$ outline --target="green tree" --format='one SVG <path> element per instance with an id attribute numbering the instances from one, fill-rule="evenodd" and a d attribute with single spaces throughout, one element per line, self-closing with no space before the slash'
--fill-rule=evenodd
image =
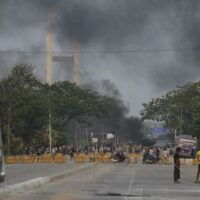
<path id="1" fill-rule="evenodd" d="M 148 103 L 143 105 L 143 109 L 141 112 L 142 118 L 143 120 L 148 119 L 160 121 L 164 121 L 166 127 L 170 128 L 173 133 L 176 129 L 176 132 L 190 134 L 194 136 L 200 136 L 200 124 L 199 126 L 200 120 L 200 82 L 193 83 L 188 83 L 183 86 L 179 87 L 172 91 L 170 91 L 161 97 L 159 98 L 153 99 Z"/>
<path id="2" fill-rule="evenodd" d="M 50 93 L 49 97 L 51 106 L 52 117 L 53 125 L 54 129 L 63 134 L 63 132 L 67 132 L 67 127 L 70 120 L 79 120 L 80 117 L 84 118 L 85 117 L 91 116 L 95 116 L 97 117 L 106 114 L 106 104 L 105 97 L 104 97 L 100 95 L 96 92 L 91 90 L 86 90 L 79 87 L 74 84 L 67 81 L 62 81 L 64 82 L 57 82 L 52 85 L 50 89 Z"/>
<path id="3" fill-rule="evenodd" d="M 23 138 L 25 144 L 30 144 L 32 139 L 36 137 L 37 133 L 42 130 L 46 121 L 46 109 L 46 100 L 42 94 L 42 85 L 33 74 L 33 67 L 30 65 L 21 64 L 14 67 L 11 73 L 8 77 L 1 80 L 0 85 L 0 91 L 1 95 L 0 102 L 0 107 L 1 127 L 7 140 L 7 150 L 9 154 L 11 143 L 11 137 L 19 137 Z"/>

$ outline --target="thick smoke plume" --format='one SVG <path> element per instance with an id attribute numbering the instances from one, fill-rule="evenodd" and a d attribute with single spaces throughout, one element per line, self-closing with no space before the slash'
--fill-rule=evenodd
<path id="1" fill-rule="evenodd" d="M 128 107 L 122 99 L 120 92 L 116 87 L 114 83 L 109 80 L 103 80 L 100 82 L 93 82 L 93 83 L 91 88 L 91 83 L 89 86 L 87 85 L 83 86 L 90 89 L 99 90 L 100 93 L 109 97 L 109 113 L 108 115 L 103 117 L 104 118 L 96 119 L 93 118 L 89 120 L 91 120 L 93 125 L 93 131 L 96 133 L 113 133 L 118 137 L 120 138 L 120 142 L 131 142 L 136 143 L 140 141 L 143 137 L 143 133 L 142 131 L 143 125 L 140 119 L 139 119 L 135 117 L 128 117 L 129 112 L 129 108 Z"/>
<path id="2" fill-rule="evenodd" d="M 200 31 L 199 20 L 200 0 L 96 0 L 1 0 L 0 11 L 0 50 L 4 49 L 9 50 L 17 49 L 31 51 L 38 49 L 35 54 L 31 56 L 31 61 L 40 66 L 45 66 L 45 62 L 40 58 L 46 55 L 37 52 L 46 51 L 45 46 L 45 36 L 47 21 L 47 17 L 50 9 L 54 16 L 52 25 L 54 34 L 55 50 L 71 52 L 74 40 L 78 41 L 80 45 L 81 65 L 82 71 L 90 71 L 92 76 L 100 76 L 99 79 L 111 79 L 117 86 L 122 94 L 123 98 L 130 102 L 135 100 L 137 108 L 142 102 L 147 100 L 154 95 L 159 95 L 164 92 L 188 81 L 198 80 L 200 71 L 200 61 L 199 57 L 200 45 Z M 0 52 L 0 57 L 1 77 L 6 74 L 8 63 L 23 62 L 23 56 L 19 55 L 5 55 Z M 97 62 L 101 67 L 103 73 L 97 73 Z M 131 109 L 135 111 L 134 104 Z M 129 87 L 129 92 L 124 91 Z"/>

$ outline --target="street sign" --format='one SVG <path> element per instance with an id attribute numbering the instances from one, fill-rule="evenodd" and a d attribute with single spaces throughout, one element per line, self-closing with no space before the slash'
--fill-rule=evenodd
<path id="1" fill-rule="evenodd" d="M 98 142 L 98 138 L 92 138 L 92 143 L 97 143 Z"/>
<path id="2" fill-rule="evenodd" d="M 108 138 L 106 139 L 110 139 L 114 138 L 114 135 L 111 133 L 107 133 L 106 137 Z"/>

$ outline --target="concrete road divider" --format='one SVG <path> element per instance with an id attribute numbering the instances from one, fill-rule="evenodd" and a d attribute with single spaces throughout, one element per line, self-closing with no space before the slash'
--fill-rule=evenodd
<path id="1" fill-rule="evenodd" d="M 12 185 L 9 185 L 4 187 L 0 189 L 0 197 L 4 197 L 14 195 L 14 194 L 19 192 L 23 192 L 28 189 L 30 189 L 43 185 L 47 183 L 49 183 L 49 177 L 40 177 L 38 178 L 37 178 L 23 182 Z"/>

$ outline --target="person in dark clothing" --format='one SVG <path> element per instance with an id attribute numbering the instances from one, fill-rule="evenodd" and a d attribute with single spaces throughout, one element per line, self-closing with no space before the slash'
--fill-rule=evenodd
<path id="1" fill-rule="evenodd" d="M 158 146 L 156 149 L 156 160 L 159 161 L 160 159 L 160 150 Z"/>
<path id="2" fill-rule="evenodd" d="M 182 148 L 178 147 L 177 146 L 176 151 L 174 155 L 174 183 L 180 183 L 179 178 L 180 180 L 180 157 L 179 152 L 180 154 L 181 149 Z"/>
<path id="3" fill-rule="evenodd" d="M 114 156 L 116 156 L 119 162 L 121 162 L 125 161 L 125 156 L 123 152 L 119 152 Z"/>
<path id="4" fill-rule="evenodd" d="M 71 146 L 69 150 L 70 159 L 73 160 L 74 160 L 74 156 L 75 150 L 74 146 Z"/>

